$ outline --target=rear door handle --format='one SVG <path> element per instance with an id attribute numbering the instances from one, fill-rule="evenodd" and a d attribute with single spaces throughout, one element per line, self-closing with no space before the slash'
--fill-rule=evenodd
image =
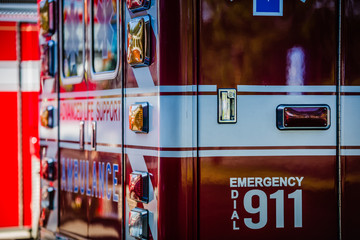
<path id="1" fill-rule="evenodd" d="M 94 121 L 92 122 L 91 123 L 91 130 L 92 128 L 91 135 L 91 150 L 96 150 L 96 136 L 97 138 L 96 133 L 96 122 Z"/>
<path id="2" fill-rule="evenodd" d="M 83 150 L 84 148 L 84 127 L 85 123 L 84 121 L 80 121 L 80 125 L 79 136 L 79 141 L 80 149 Z"/>

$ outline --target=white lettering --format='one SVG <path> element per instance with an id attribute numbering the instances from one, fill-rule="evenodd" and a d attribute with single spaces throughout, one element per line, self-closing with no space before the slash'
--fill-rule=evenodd
<path id="1" fill-rule="evenodd" d="M 236 187 L 236 180 L 238 179 L 234 178 L 230 178 L 230 187 Z"/>
<path id="2" fill-rule="evenodd" d="M 295 186 L 295 178 L 294 177 L 290 177 L 288 181 L 289 181 L 289 186 Z"/>
<path id="3" fill-rule="evenodd" d="M 254 187 L 254 177 L 250 177 L 249 176 L 248 181 L 247 183 L 248 187 Z"/>
<path id="4" fill-rule="evenodd" d="M 272 180 L 272 186 L 275 187 L 279 187 L 279 177 L 273 177 Z"/>
<path id="5" fill-rule="evenodd" d="M 263 187 L 262 181 L 263 179 L 259 177 L 256 177 L 255 180 L 255 186 L 258 187 L 258 186 Z"/>
<path id="6" fill-rule="evenodd" d="M 239 219 L 239 217 L 237 213 L 238 212 L 234 210 L 232 215 L 231 220 L 235 219 L 233 218 Z"/>
<path id="7" fill-rule="evenodd" d="M 236 221 L 233 221 L 233 230 L 239 230 L 240 228 L 236 226 Z"/>
<path id="8" fill-rule="evenodd" d="M 297 176 L 296 179 L 298 182 L 298 186 L 301 186 L 301 183 L 304 178 L 305 177 L 298 178 Z"/>
<path id="9" fill-rule="evenodd" d="M 264 186 L 266 187 L 270 187 L 271 185 L 271 178 L 270 177 L 266 177 L 265 179 L 264 177 Z"/>
<path id="10" fill-rule="evenodd" d="M 234 199 L 238 198 L 239 194 L 237 190 L 231 190 L 231 198 Z"/>

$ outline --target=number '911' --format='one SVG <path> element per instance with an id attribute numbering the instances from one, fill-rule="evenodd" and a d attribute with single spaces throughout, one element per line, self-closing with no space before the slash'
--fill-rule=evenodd
<path id="1" fill-rule="evenodd" d="M 259 214 L 258 221 L 256 221 L 252 218 L 244 218 L 244 222 L 247 227 L 251 229 L 260 229 L 266 226 L 268 219 L 268 198 L 265 192 L 261 190 L 254 189 L 247 192 L 244 196 L 243 202 L 244 208 L 247 213 L 254 214 Z M 269 196 L 269 198 L 275 200 L 276 212 L 276 228 L 284 228 L 284 190 L 279 190 Z M 294 199 L 294 228 L 302 228 L 302 191 L 303 190 L 299 189 L 287 195 L 288 199 Z M 235 221 L 240 219 L 239 215 L 237 211 L 236 200 L 234 200 L 234 210 L 230 219 L 233 220 L 233 230 L 239 230 L 240 228 Z M 240 196 L 237 190 L 231 190 L 231 199 L 236 199 Z M 258 197 L 259 203 L 257 207 L 254 206 L 253 201 L 253 197 Z"/>

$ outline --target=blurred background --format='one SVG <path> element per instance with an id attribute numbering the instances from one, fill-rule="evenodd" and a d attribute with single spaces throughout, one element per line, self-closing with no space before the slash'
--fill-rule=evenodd
<path id="1" fill-rule="evenodd" d="M 37 23 L 38 19 L 37 0 L 0 0 L 0 103 L 1 107 L 0 114 L 0 124 L 2 128 L 0 140 L 1 161 L 0 168 L 0 181 L 1 187 L 0 196 L 0 239 L 23 239 L 36 238 L 38 233 L 37 228 L 40 213 L 39 209 L 40 183 L 39 178 L 40 166 L 39 161 L 38 108 L 40 58 Z"/>

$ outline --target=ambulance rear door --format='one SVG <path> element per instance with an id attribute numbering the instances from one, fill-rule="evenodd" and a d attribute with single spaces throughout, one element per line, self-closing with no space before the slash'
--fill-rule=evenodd
<path id="1" fill-rule="evenodd" d="M 200 17 L 199 95 L 198 99 L 199 123 L 199 229 L 200 239 L 337 239 L 339 231 L 338 225 L 337 164 L 336 146 L 337 118 L 336 92 L 337 46 L 337 18 L 338 6 L 336 1 L 263 0 L 243 1 L 223 1 L 201 0 Z"/>

